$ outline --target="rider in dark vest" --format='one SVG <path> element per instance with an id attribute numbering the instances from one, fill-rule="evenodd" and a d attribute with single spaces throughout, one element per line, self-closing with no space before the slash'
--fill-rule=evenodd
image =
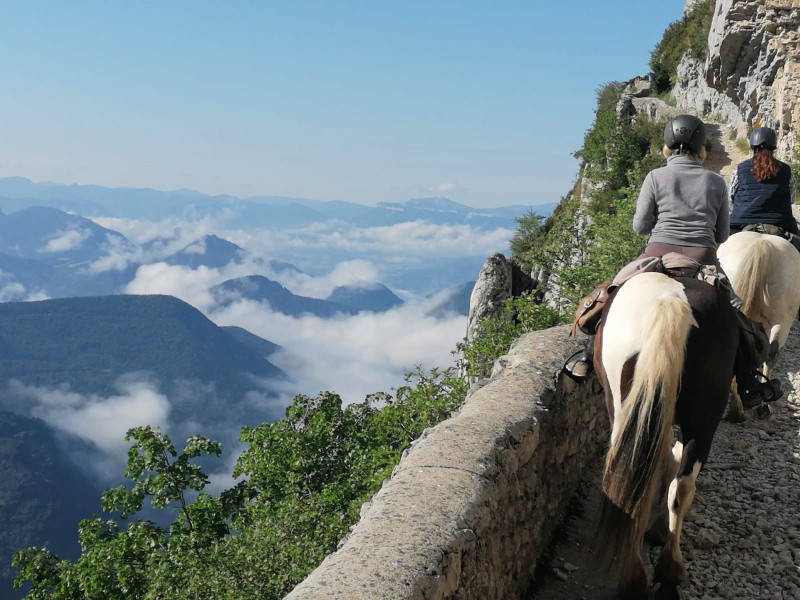
<path id="1" fill-rule="evenodd" d="M 749 139 L 753 157 L 740 163 L 734 172 L 729 183 L 730 197 L 733 209 L 730 219 L 732 233 L 740 231 L 748 225 L 765 224 L 777 226 L 788 232 L 796 235 L 800 234 L 791 206 L 795 202 L 796 192 L 795 183 L 790 166 L 774 158 L 773 153 L 777 145 L 777 135 L 775 131 L 766 127 L 754 129 Z"/>

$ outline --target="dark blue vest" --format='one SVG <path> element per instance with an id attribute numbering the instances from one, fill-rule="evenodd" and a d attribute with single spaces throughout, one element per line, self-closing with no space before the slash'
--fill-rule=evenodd
<path id="1" fill-rule="evenodd" d="M 779 161 L 780 168 L 776 176 L 762 182 L 758 181 L 753 174 L 753 158 L 738 164 L 737 185 L 733 200 L 733 211 L 730 219 L 731 225 L 743 226 L 748 224 L 761 223 L 779 226 L 789 231 L 795 231 L 797 226 L 793 217 L 791 208 L 790 183 L 791 170 L 788 165 Z"/>

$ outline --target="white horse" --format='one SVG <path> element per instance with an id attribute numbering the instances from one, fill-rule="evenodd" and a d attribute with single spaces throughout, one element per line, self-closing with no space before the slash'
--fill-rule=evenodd
<path id="1" fill-rule="evenodd" d="M 718 248 L 718 257 L 721 265 L 731 281 L 734 290 L 743 302 L 742 311 L 751 319 L 762 324 L 769 337 L 770 343 L 769 355 L 764 366 L 764 373 L 768 378 L 775 365 L 780 348 L 785 344 L 791 327 L 800 307 L 800 253 L 790 242 L 778 236 L 749 232 L 742 232 L 733 235 Z M 743 407 L 734 384 L 728 419 L 741 422 L 745 419 Z"/>

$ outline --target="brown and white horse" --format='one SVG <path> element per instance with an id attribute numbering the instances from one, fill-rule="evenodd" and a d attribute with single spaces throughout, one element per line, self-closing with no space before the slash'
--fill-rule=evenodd
<path id="1" fill-rule="evenodd" d="M 628 280 L 608 303 L 602 325 L 595 342 L 595 367 L 606 392 L 606 399 L 613 424 L 602 484 L 605 500 L 600 536 L 608 542 L 608 550 L 621 559 L 619 590 L 622 598 L 648 598 L 648 583 L 642 556 L 643 537 L 649 522 L 652 504 L 658 494 L 668 496 L 656 514 L 656 523 L 667 536 L 654 576 L 661 593 L 675 593 L 687 574 L 680 550 L 681 524 L 694 498 L 696 478 L 710 451 L 712 440 L 727 403 L 738 341 L 737 318 L 725 294 L 713 286 L 694 279 L 674 278 L 658 273 L 643 273 Z M 680 427 L 680 440 L 673 445 L 673 422 Z"/>
<path id="2" fill-rule="evenodd" d="M 789 242 L 782 237 L 747 231 L 735 234 L 717 248 L 719 261 L 731 281 L 732 287 L 743 302 L 742 311 L 751 319 L 762 324 L 770 339 L 769 355 L 762 371 L 769 377 L 777 359 L 779 351 L 785 343 L 791 327 L 800 307 L 800 252 Z M 734 386 L 728 417 L 732 421 L 743 421 L 745 417 L 742 404 Z"/>

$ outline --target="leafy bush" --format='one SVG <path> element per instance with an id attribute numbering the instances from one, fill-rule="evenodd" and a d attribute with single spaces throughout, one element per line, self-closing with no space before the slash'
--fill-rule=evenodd
<path id="1" fill-rule="evenodd" d="M 475 337 L 470 344 L 460 344 L 458 350 L 461 356 L 461 367 L 463 372 L 470 377 L 486 377 L 490 375 L 494 360 L 507 353 L 513 341 L 525 333 L 548 328 L 566 322 L 559 312 L 536 299 L 533 295 L 523 294 L 524 295 L 506 299 L 505 308 L 508 317 L 488 317 L 479 322 L 476 331 Z"/>
<path id="2" fill-rule="evenodd" d="M 735 142 L 737 149 L 744 153 L 749 153 L 750 149 L 749 140 L 745 138 L 737 138 Z"/>
<path id="3" fill-rule="evenodd" d="M 516 218 L 517 228 L 510 242 L 511 255 L 520 258 L 519 264 L 529 272 L 533 265 L 533 255 L 542 242 L 547 233 L 546 224 L 546 219 L 532 211 L 524 215 Z"/>
<path id="4" fill-rule="evenodd" d="M 418 368 L 394 394 L 374 394 L 361 403 L 343 406 L 339 395 L 326 392 L 314 397 L 297 396 L 281 421 L 242 429 L 242 440 L 250 445 L 237 461 L 233 475 L 246 478 L 215 498 L 203 491 L 210 480 L 193 461 L 203 454 L 219 456 L 220 445 L 197 435 L 189 439 L 179 455 L 166 435 L 148 426 L 130 430 L 126 439 L 135 441 L 129 452 L 126 475 L 134 484 L 104 492 L 103 509 L 119 513 L 121 522 L 139 512 L 148 498 L 152 507 L 178 515 L 167 528 L 139 519 L 122 528 L 117 522 L 92 518 L 80 523 L 81 557 L 74 563 L 63 561 L 43 548 L 29 548 L 16 553 L 14 563 L 20 570 L 14 585 L 33 583 L 27 600 L 68 599 L 138 600 L 144 598 L 168 598 L 172 600 L 276 600 L 284 596 L 328 555 L 358 517 L 360 506 L 373 495 L 413 439 L 460 407 L 466 395 L 467 385 L 449 370 L 424 373 Z M 187 498 L 190 491 L 198 492 L 193 503 Z"/>
<path id="5" fill-rule="evenodd" d="M 651 70 L 651 80 L 657 93 L 668 91 L 676 81 L 678 64 L 685 53 L 689 52 L 691 57 L 702 60 L 707 56 L 707 41 L 716 0 L 704 0 L 697 4 L 689 14 L 668 26 L 661 41 L 657 45 L 653 51 L 649 62 Z"/>

